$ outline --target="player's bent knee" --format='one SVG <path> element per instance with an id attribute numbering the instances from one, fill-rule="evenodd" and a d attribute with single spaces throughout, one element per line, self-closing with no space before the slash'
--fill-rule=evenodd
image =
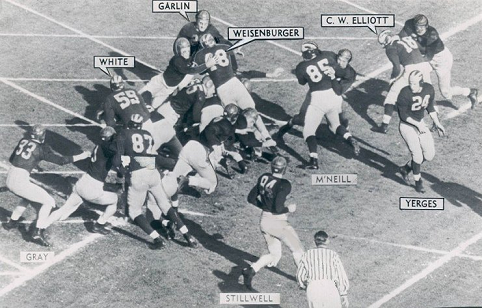
<path id="1" fill-rule="evenodd" d="M 422 153 L 414 153 L 412 156 L 412 160 L 416 163 L 418 164 L 422 164 L 422 163 L 424 159 L 424 157 Z"/>
<path id="2" fill-rule="evenodd" d="M 424 155 L 424 160 L 429 162 L 432 161 L 435 155 L 435 152 L 433 151 L 429 151 L 431 152 L 425 152 Z"/>

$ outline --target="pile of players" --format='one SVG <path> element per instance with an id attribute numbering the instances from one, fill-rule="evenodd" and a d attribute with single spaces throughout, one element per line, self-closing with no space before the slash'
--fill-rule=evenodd
<path id="1" fill-rule="evenodd" d="M 263 152 L 271 159 L 279 155 L 277 145 L 294 125 L 303 125 L 303 137 L 308 146 L 310 159 L 307 169 L 319 169 L 316 133 L 322 119 L 326 117 L 330 130 L 344 139 L 356 155 L 360 155 L 360 148 L 348 128 L 348 121 L 342 111 L 342 95 L 353 85 L 357 72 L 349 65 L 353 55 L 349 49 L 342 49 L 338 53 L 320 50 L 315 42 L 304 42 L 301 47 L 303 59 L 294 70 L 300 85 L 308 84 L 309 90 L 299 114 L 295 116 L 272 137 L 258 112 L 248 87 L 238 77 L 236 55 L 226 51 L 231 45 L 210 23 L 208 11 L 199 11 L 195 21 L 183 27 L 173 45 L 173 55 L 166 69 L 139 90 L 127 87 L 125 81 L 118 75 L 111 76 L 110 85 L 112 92 L 105 100 L 99 115 L 106 124 L 100 133 L 100 140 L 92 152 L 85 152 L 73 157 L 62 157 L 54 154 L 44 142 L 46 129 L 36 125 L 30 135 L 20 141 L 9 159 L 12 165 L 7 178 L 7 187 L 26 202 L 36 202 L 42 205 L 30 239 L 44 246 L 51 246 L 43 231 L 54 222 L 67 218 L 85 201 L 106 206 L 106 210 L 92 226 L 91 231 L 106 234 L 110 232 L 109 219 L 115 212 L 118 200 L 117 194 L 104 190 L 104 183 L 110 170 L 114 170 L 126 181 L 128 216 L 152 239 L 151 248 L 158 249 L 165 246 L 164 238 L 174 237 L 175 228 L 181 233 L 191 247 L 197 247 L 197 242 L 183 222 L 177 210 L 179 193 L 189 193 L 200 196 L 199 190 L 209 194 L 215 190 L 218 183 L 216 172 L 220 170 L 230 179 L 235 176 L 227 161 L 236 161 L 238 172 L 245 173 L 248 169 L 247 161 L 259 158 Z M 426 48 L 419 47 L 423 40 L 414 40 L 414 33 L 423 36 L 429 30 L 434 35 L 425 16 L 416 16 L 402 31 L 409 36 L 395 36 L 384 30 L 378 37 L 394 66 L 390 91 L 387 96 L 385 121 L 394 109 L 394 102 L 398 103 L 401 121 L 400 130 L 412 153 L 412 160 L 400 169 L 403 178 L 409 184 L 408 173 L 413 171 L 417 191 L 425 192 L 420 177 L 420 163 L 433 159 L 433 140 L 423 121 L 424 110 L 428 109 L 440 133 L 446 133 L 435 112 L 433 87 L 428 83 L 430 65 L 427 59 L 438 56 Z M 64 206 L 52 212 L 55 202 L 47 192 L 29 181 L 30 172 L 43 160 L 63 164 L 82 159 L 90 157 L 90 164 L 86 174 L 77 182 Z M 6 229 L 16 228 L 25 207 L 24 203 L 14 210 L 9 221 L 2 226 Z M 477 89 L 451 88 L 451 94 L 462 93 L 470 98 L 474 107 L 477 100 Z M 151 212 L 155 221 L 148 221 L 143 210 L 144 203 Z M 280 71 L 256 77 L 273 77 Z M 426 32 L 418 34 L 418 26 L 424 26 Z M 387 126 L 383 125 L 377 131 L 386 132 Z"/>

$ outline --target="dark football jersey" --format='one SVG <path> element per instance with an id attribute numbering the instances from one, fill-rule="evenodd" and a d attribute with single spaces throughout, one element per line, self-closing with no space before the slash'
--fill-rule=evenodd
<path id="1" fill-rule="evenodd" d="M 176 55 L 171 58 L 167 67 L 163 74 L 164 82 L 165 80 L 166 85 L 170 87 L 174 87 L 178 85 L 184 78 L 188 74 L 198 74 L 206 70 L 206 66 L 198 63 L 200 66 L 193 66 L 190 58 L 186 59 L 179 55 Z"/>
<path id="2" fill-rule="evenodd" d="M 350 64 L 348 64 L 345 68 L 341 68 L 340 65 L 336 64 L 335 68 L 334 66 L 335 72 L 336 82 L 332 82 L 333 89 L 336 94 L 340 95 L 347 91 L 354 82 L 356 78 L 356 71 L 352 68 Z"/>
<path id="3" fill-rule="evenodd" d="M 196 104 L 202 104 L 205 100 L 205 95 L 203 87 L 201 84 L 194 84 L 189 87 L 185 88 L 179 92 L 175 95 L 171 95 L 169 100 L 173 109 L 180 117 L 182 119 L 186 113 L 188 111 Z"/>
<path id="4" fill-rule="evenodd" d="M 154 158 L 157 154 L 153 148 L 154 144 L 153 138 L 151 134 L 147 131 L 142 129 L 123 129 L 119 134 L 117 138 L 117 142 L 116 165 L 119 166 L 120 162 L 120 156 L 124 155 L 131 157 L 130 168 L 132 171 L 140 169 L 144 167 L 137 161 L 133 158 L 140 157 L 152 157 Z"/>
<path id="5" fill-rule="evenodd" d="M 191 54 L 193 54 L 203 47 L 199 43 L 201 36 L 207 33 L 211 34 L 214 38 L 217 43 L 225 43 L 227 42 L 224 38 L 219 32 L 213 25 L 209 24 L 205 31 L 201 31 L 196 27 L 196 22 L 192 22 L 185 25 L 180 31 L 177 37 L 183 37 L 187 38 L 190 42 L 191 46 Z"/>
<path id="6" fill-rule="evenodd" d="M 232 64 L 236 63 L 233 60 L 232 52 L 225 52 L 231 46 L 224 44 L 217 44 L 212 47 L 205 48 L 196 53 L 194 57 L 194 62 L 198 64 L 198 65 L 205 64 L 208 57 L 212 57 L 217 56 L 218 58 L 218 64 L 217 64 L 209 69 L 207 71 L 215 86 L 218 87 L 222 85 L 235 76 L 235 72 L 237 68 Z"/>
<path id="7" fill-rule="evenodd" d="M 288 180 L 276 177 L 269 173 L 265 173 L 259 177 L 257 184 L 251 191 L 248 197 L 248 202 L 249 202 L 259 207 L 264 211 L 270 212 L 274 214 L 284 214 L 289 212 L 288 208 L 284 204 L 288 195 L 291 191 L 291 185 Z"/>
<path id="8" fill-rule="evenodd" d="M 422 90 L 420 93 L 413 93 L 409 86 L 403 88 L 400 93 L 397 99 L 397 105 L 400 119 L 405 122 L 408 117 L 412 118 L 419 122 L 424 118 L 424 111 L 426 110 L 430 113 L 435 111 L 434 102 L 434 98 L 435 94 L 434 89 L 432 85 L 427 83 L 423 83 Z"/>
<path id="9" fill-rule="evenodd" d="M 142 97 L 136 90 L 132 89 L 123 89 L 123 90 L 112 92 L 107 98 L 104 104 L 105 120 L 107 125 L 113 127 L 115 126 L 115 119 L 117 118 L 121 121 L 123 125 L 127 125 L 131 118 L 132 114 L 139 114 L 144 118 L 144 122 L 150 118 L 150 114 Z"/>
<path id="10" fill-rule="evenodd" d="M 91 177 L 99 181 L 104 182 L 113 164 L 113 158 L 116 152 L 115 144 L 111 142 L 103 142 L 99 145 L 96 145 L 92 153 L 89 166 L 87 172 Z"/>
<path id="11" fill-rule="evenodd" d="M 422 63 L 427 61 L 422 55 L 416 43 L 411 37 L 406 37 L 401 40 L 395 40 L 389 45 L 385 47 L 386 54 L 393 66 L 391 78 L 394 78 L 400 75 L 401 72 L 400 65 L 404 67 L 408 65 Z"/>
<path id="12" fill-rule="evenodd" d="M 211 148 L 215 145 L 220 145 L 226 142 L 229 146 L 234 140 L 234 128 L 232 124 L 228 120 L 223 117 L 219 117 L 214 119 L 208 124 L 200 135 L 200 142 L 207 147 Z"/>
<path id="13" fill-rule="evenodd" d="M 29 138 L 22 138 L 18 144 L 10 157 L 10 162 L 13 166 L 27 170 L 30 173 L 33 169 L 37 167 L 39 163 L 43 160 L 60 165 L 71 163 L 73 160 L 71 156 L 66 156 L 66 157 L 55 154 L 48 145 Z"/>
<path id="14" fill-rule="evenodd" d="M 428 60 L 432 59 L 434 55 L 444 50 L 444 45 L 438 34 L 437 30 L 432 26 L 428 26 L 426 31 L 422 36 L 417 35 L 416 30 L 415 23 L 414 19 L 410 19 L 405 22 L 404 28 L 400 31 L 399 35 L 403 40 L 403 37 L 410 37 L 415 40 L 418 44 L 421 53 L 426 56 Z"/>
<path id="15" fill-rule="evenodd" d="M 332 82 L 331 78 L 327 76 L 324 72 L 327 66 L 335 67 L 336 62 L 336 54 L 332 52 L 326 51 L 320 51 L 322 52 L 313 59 L 304 61 L 298 64 L 295 70 L 298 81 L 301 85 L 308 83 L 311 92 L 316 91 L 328 90 L 328 89 L 332 88 Z"/>

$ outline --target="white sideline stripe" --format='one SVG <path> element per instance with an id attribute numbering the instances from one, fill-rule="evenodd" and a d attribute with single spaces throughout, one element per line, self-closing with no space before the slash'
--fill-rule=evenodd
<path id="1" fill-rule="evenodd" d="M 0 81 L 7 85 L 16 89 L 42 102 L 52 106 L 71 115 L 72 115 L 85 121 L 100 127 L 102 126 L 100 124 L 85 117 L 81 115 L 63 107 L 49 100 L 34 93 L 33 93 L 26 89 L 10 81 L 0 78 Z M 9 1 L 11 0 L 7 0 L 5 1 Z"/>
<path id="2" fill-rule="evenodd" d="M 376 12 L 375 12 L 358 5 L 347 0 L 339 0 L 337 1 L 343 2 L 347 4 L 357 8 L 368 13 L 373 14 L 380 14 Z M 400 22 L 396 21 L 395 23 L 399 25 L 404 26 L 404 24 Z"/>
<path id="3" fill-rule="evenodd" d="M 32 174 L 55 174 L 60 175 L 81 174 L 85 174 L 85 172 L 81 171 L 43 171 L 39 172 L 37 171 L 33 171 Z M 0 174 L 6 174 L 9 172 L 7 171 L 0 171 Z"/>
<path id="4" fill-rule="evenodd" d="M 109 79 L 97 79 L 93 78 L 89 79 L 79 79 L 57 78 L 30 78 L 16 77 L 12 78 L 8 77 L 0 77 L 2 79 L 13 81 L 29 81 L 52 82 L 109 82 Z M 293 82 L 298 80 L 296 78 L 276 79 L 268 78 L 254 78 L 249 80 L 252 82 Z M 140 82 L 147 82 L 150 80 L 134 79 L 127 79 L 124 81 L 136 83 Z"/>
<path id="5" fill-rule="evenodd" d="M 377 244 L 381 244 L 407 249 L 432 253 L 443 255 L 445 255 L 449 253 L 448 251 L 439 250 L 410 245 L 399 244 L 388 242 L 381 241 L 367 238 L 351 236 L 340 234 L 334 234 L 337 236 L 344 238 L 355 240 L 360 240 L 369 242 Z M 471 259 L 477 261 L 482 261 L 482 256 L 478 256 L 463 254 L 458 255 L 458 257 L 461 257 Z"/>
<path id="6" fill-rule="evenodd" d="M 79 224 L 83 223 L 90 222 L 89 220 L 75 219 L 70 220 L 56 221 L 55 220 L 54 224 L 60 223 L 61 224 Z M 23 220 L 18 223 L 25 224 L 30 224 L 34 222 L 35 221 L 27 220 Z M 8 222 L 6 221 L 0 221 L 1 224 Z"/>
<path id="7" fill-rule="evenodd" d="M 53 34 L 31 33 L 0 33 L 0 37 L 41 37 L 78 38 L 87 38 L 81 35 L 75 34 Z M 177 37 L 165 36 L 120 36 L 98 35 L 92 35 L 93 38 L 100 39 L 133 39 L 156 40 L 175 40 Z M 305 37 L 305 39 L 314 40 L 376 40 L 376 37 L 338 37 L 326 36 L 324 37 Z"/>
<path id="8" fill-rule="evenodd" d="M 183 214 L 186 214 L 194 216 L 203 216 L 203 217 L 207 216 L 212 217 L 213 215 L 206 214 L 193 211 L 191 211 L 183 209 L 179 209 L 178 211 Z"/>
<path id="9" fill-rule="evenodd" d="M 8 285 L 0 290 L 0 297 L 4 296 L 13 290 L 42 273 L 54 265 L 62 261 L 68 257 L 74 254 L 81 249 L 99 238 L 103 236 L 99 234 L 92 234 L 83 240 L 79 242 L 74 244 L 65 250 L 55 255 L 52 261 L 44 263 L 41 265 L 35 268 L 25 275 L 16 279 Z"/>
<path id="10" fill-rule="evenodd" d="M 98 124 L 84 124 L 81 123 L 77 124 L 39 124 L 45 127 L 89 127 L 98 126 Z M 26 124 L 0 124 L 0 127 L 30 127 L 34 125 Z"/>
<path id="11" fill-rule="evenodd" d="M 467 247 L 475 243 L 482 238 L 482 232 L 480 232 L 464 242 L 460 244 L 454 249 L 434 262 L 433 262 L 423 270 L 406 281 L 401 285 L 383 297 L 379 300 L 369 306 L 369 308 L 377 308 L 386 303 L 410 287 L 422 279 L 426 277 L 437 269 L 441 267 L 455 257 L 460 255 Z"/>
<path id="12" fill-rule="evenodd" d="M 110 49 L 116 52 L 125 56 L 134 56 L 124 51 L 110 45 L 99 40 L 92 36 L 74 28 L 67 25 L 39 12 L 32 9 L 26 6 L 11 0 L 4 0 L 11 4 L 21 8 L 36 15 L 46 19 L 60 26 L 78 34 L 81 36 Z M 141 60 L 136 57 L 136 61 L 155 70 L 159 70 L 157 68 Z"/>
<path id="13" fill-rule="evenodd" d="M 0 38 L 1 36 L 8 37 L 48 37 L 71 38 L 81 38 L 88 39 L 86 36 L 78 34 L 45 34 L 37 33 L 39 34 L 33 33 L 0 33 Z M 102 39 L 135 39 L 158 40 L 173 40 L 177 37 L 167 36 L 120 36 L 98 35 L 92 35 L 91 38 Z"/>
<path id="14" fill-rule="evenodd" d="M 11 261 L 8 259 L 1 256 L 0 257 L 0 261 L 18 269 L 23 272 L 25 272 L 29 271 L 29 269 L 20 265 L 16 264 L 16 263 Z"/>

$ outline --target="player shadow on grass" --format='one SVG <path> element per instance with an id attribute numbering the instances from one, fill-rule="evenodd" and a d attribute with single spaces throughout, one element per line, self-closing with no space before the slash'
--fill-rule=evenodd
<path id="1" fill-rule="evenodd" d="M 357 87 L 345 93 L 345 100 L 357 114 L 365 120 L 369 124 L 373 127 L 378 127 L 378 125 L 381 120 L 383 113 L 383 109 L 379 119 L 372 119 L 368 113 L 368 110 L 371 105 L 377 105 L 383 107 L 383 103 L 385 99 L 385 95 L 381 95 L 384 91 L 388 91 L 388 82 L 378 79 L 369 79 L 361 84 Z"/>
<path id="2" fill-rule="evenodd" d="M 183 220 L 190 231 L 204 248 L 219 255 L 232 263 L 236 264 L 227 274 L 219 270 L 214 270 L 212 273 L 223 281 L 218 284 L 220 291 L 227 292 L 238 292 L 246 289 L 243 285 L 239 283 L 239 278 L 244 267 L 248 267 L 250 265 L 247 261 L 253 263 L 259 258 L 247 252 L 229 245 L 222 241 L 224 239 L 220 233 L 210 234 L 203 230 L 202 226 L 192 220 L 188 219 L 183 214 Z M 277 274 L 293 281 L 297 281 L 295 277 L 277 268 L 266 268 Z"/>
<path id="3" fill-rule="evenodd" d="M 160 74 L 160 71 L 152 68 L 141 63 L 136 61 L 135 63 L 135 67 L 133 68 L 122 68 L 110 69 L 108 70 L 112 73 L 110 74 L 114 73 L 120 76 L 125 80 L 130 80 L 124 75 L 124 70 L 128 70 L 129 71 L 138 77 L 139 79 L 144 80 L 149 80 L 156 75 Z M 123 57 L 125 56 L 116 52 L 109 52 L 109 56 L 114 57 Z M 141 88 L 138 86 L 136 86 L 136 88 Z"/>
<path id="4" fill-rule="evenodd" d="M 482 217 L 482 193 L 473 190 L 463 185 L 457 183 L 451 182 L 445 182 L 441 180 L 435 176 L 428 173 L 422 172 L 422 178 L 427 181 L 431 183 L 430 187 L 441 196 L 445 198 L 450 203 L 458 207 L 465 205 L 469 207 L 476 213 Z"/>

